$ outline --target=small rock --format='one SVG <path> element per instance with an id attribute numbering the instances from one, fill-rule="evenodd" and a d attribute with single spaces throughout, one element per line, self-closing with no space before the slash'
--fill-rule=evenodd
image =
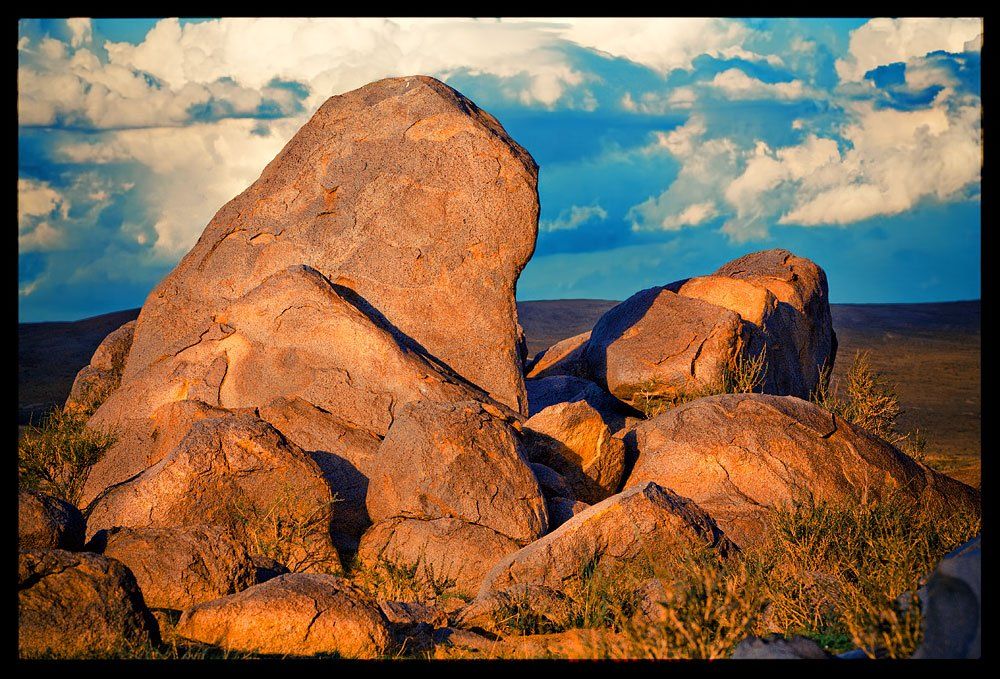
<path id="1" fill-rule="evenodd" d="M 81 512 L 74 506 L 62 500 L 40 492 L 32 491 L 20 491 L 18 495 L 18 543 L 20 551 L 54 548 L 73 551 L 82 549 L 84 544 L 85 522 Z"/>
<path id="2" fill-rule="evenodd" d="M 832 657 L 821 648 L 815 641 L 799 636 L 788 639 L 776 637 L 769 638 L 751 637 L 739 643 L 733 653 L 732 658 L 747 660 L 818 659 L 828 659 Z"/>

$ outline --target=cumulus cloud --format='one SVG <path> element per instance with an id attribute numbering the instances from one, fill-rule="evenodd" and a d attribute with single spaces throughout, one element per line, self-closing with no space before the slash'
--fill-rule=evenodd
<path id="1" fill-rule="evenodd" d="M 70 205 L 61 194 L 52 188 L 47 182 L 19 178 L 18 183 L 18 219 L 19 225 L 29 223 L 33 217 L 47 216 L 57 212 L 66 218 Z"/>
<path id="2" fill-rule="evenodd" d="M 924 199 L 948 200 L 960 196 L 966 188 L 979 183 L 982 164 L 982 147 L 980 110 L 978 105 L 936 106 L 923 110 L 903 111 L 876 109 L 870 104 L 859 105 L 856 122 L 847 126 L 843 134 L 853 145 L 841 160 L 803 178 L 802 197 L 779 221 L 785 223 L 808 225 L 845 224 L 880 215 L 892 215 L 908 210 Z"/>
<path id="3" fill-rule="evenodd" d="M 579 206 L 575 205 L 561 211 L 555 220 L 541 220 L 538 227 L 542 231 L 558 231 L 575 229 L 587 222 L 594 221 L 604 221 L 607 217 L 607 212 L 599 205 L 595 204 L 588 206 Z"/>
<path id="4" fill-rule="evenodd" d="M 815 96 L 814 92 L 805 87 L 801 81 L 793 80 L 788 82 L 766 83 L 750 76 L 740 69 L 732 68 L 719 73 L 711 80 L 710 85 L 725 94 L 728 98 L 736 100 L 743 99 L 798 99 L 808 96 Z"/>
<path id="5" fill-rule="evenodd" d="M 167 259 L 177 258 L 193 245 L 209 220 L 222 205 L 249 186 L 297 129 L 298 123 L 291 120 L 272 121 L 267 136 L 255 133 L 256 121 L 233 119 L 209 123 L 202 123 L 176 129 L 163 128 L 122 130 L 106 133 L 95 141 L 65 145 L 59 151 L 66 160 L 76 163 L 138 163 L 150 171 L 155 191 L 148 196 L 148 206 L 156 217 L 152 227 L 156 237 L 149 240 L 157 256 Z"/>
<path id="6" fill-rule="evenodd" d="M 677 176 L 664 192 L 632 207 L 628 213 L 634 230 L 670 231 L 700 224 L 722 215 L 727 217 L 720 230 L 735 242 L 764 239 L 774 223 L 805 226 L 848 224 L 880 215 L 894 215 L 912 209 L 925 200 L 946 201 L 973 197 L 980 180 L 982 161 L 981 114 L 978 97 L 967 94 L 959 95 L 947 87 L 927 107 L 909 110 L 878 106 L 872 100 L 846 102 L 845 121 L 832 137 L 805 133 L 800 118 L 791 126 L 805 135 L 798 143 L 775 148 L 758 139 L 711 135 L 704 116 L 695 113 L 683 127 L 657 135 L 654 146 L 667 151 L 682 163 Z M 913 87 L 942 82 L 947 75 L 914 69 Z"/>
<path id="7" fill-rule="evenodd" d="M 754 32 L 742 23 L 725 19 L 709 18 L 650 18 L 642 19 L 577 18 L 573 19 L 541 19 L 549 25 L 551 32 L 582 46 L 626 58 L 664 73 L 677 69 L 691 69 L 695 57 L 705 54 L 725 58 L 741 58 L 753 61 L 762 61 L 777 65 L 782 63 L 778 55 L 761 55 L 744 48 L 744 44 Z"/>
<path id="8" fill-rule="evenodd" d="M 68 18 L 66 22 L 71 35 L 70 45 L 75 48 L 79 47 L 92 40 L 92 26 L 90 18 Z"/>
<path id="9" fill-rule="evenodd" d="M 861 81 L 867 72 L 881 65 L 905 61 L 939 50 L 955 53 L 966 51 L 967 42 L 970 49 L 978 50 L 981 43 L 984 22 L 979 18 L 906 18 L 890 19 L 880 18 L 869 21 L 851 34 L 848 55 L 836 61 L 836 69 L 841 81 Z"/>

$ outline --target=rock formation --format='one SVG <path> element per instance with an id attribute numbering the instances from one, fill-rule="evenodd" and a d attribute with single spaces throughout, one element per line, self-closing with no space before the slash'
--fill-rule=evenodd
<path id="1" fill-rule="evenodd" d="M 953 511 L 980 512 L 979 492 L 912 460 L 892 446 L 814 404 L 797 398 L 755 394 L 725 394 L 699 399 L 670 410 L 636 427 L 639 456 L 625 487 L 641 487 L 652 481 L 694 501 L 714 518 L 728 537 L 741 546 L 758 541 L 766 534 L 768 510 L 793 501 L 812 498 L 819 501 L 852 503 L 876 501 L 896 492 Z"/>

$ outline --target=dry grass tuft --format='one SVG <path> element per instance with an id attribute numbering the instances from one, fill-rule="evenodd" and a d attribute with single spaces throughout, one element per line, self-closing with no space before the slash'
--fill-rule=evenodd
<path id="1" fill-rule="evenodd" d="M 368 565 L 355 562 L 349 569 L 348 576 L 360 587 L 378 600 L 407 601 L 423 601 L 456 598 L 468 603 L 471 598 L 455 590 L 455 580 L 436 574 L 432 565 L 422 561 L 406 565 L 400 565 L 386 559 L 380 559 L 377 563 Z"/>
<path id="2" fill-rule="evenodd" d="M 251 553 L 271 558 L 294 572 L 340 572 L 340 561 L 330 542 L 330 527 L 333 504 L 339 500 L 335 495 L 332 502 L 317 504 L 311 501 L 306 502 L 292 486 L 286 485 L 277 489 L 271 502 L 264 506 L 248 501 L 238 493 L 231 494 L 222 513 L 223 520 L 244 542 Z"/>
<path id="3" fill-rule="evenodd" d="M 89 470 L 115 442 L 115 435 L 85 427 L 89 414 L 86 409 L 53 410 L 39 425 L 27 425 L 18 441 L 18 479 L 20 488 L 42 491 L 76 505 L 80 498 Z"/>
<path id="4" fill-rule="evenodd" d="M 719 394 L 734 393 L 750 393 L 759 392 L 763 384 L 767 369 L 766 348 L 752 356 L 739 352 L 727 365 L 719 379 L 711 383 L 702 383 L 691 377 L 683 387 L 677 388 L 666 394 L 659 392 L 661 386 L 657 381 L 652 380 L 640 386 L 632 400 L 633 406 L 643 413 L 648 420 L 670 409 L 700 398 Z"/>
<path id="5" fill-rule="evenodd" d="M 753 559 L 767 576 L 765 584 L 769 603 L 762 631 L 809 636 L 834 652 L 857 646 L 874 658 L 877 649 L 882 649 L 891 657 L 908 657 L 920 642 L 919 603 L 914 595 L 922 577 L 931 572 L 940 558 L 979 532 L 980 519 L 962 514 L 942 515 L 900 495 L 873 504 L 842 506 L 806 501 L 775 512 L 769 544 L 746 554 L 745 559 Z M 913 603 L 903 606 L 900 597 Z"/>

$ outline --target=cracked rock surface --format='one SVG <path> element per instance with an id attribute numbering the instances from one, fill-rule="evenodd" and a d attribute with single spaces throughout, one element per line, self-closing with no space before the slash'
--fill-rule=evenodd
<path id="1" fill-rule="evenodd" d="M 369 483 L 368 508 L 372 520 L 376 522 L 398 517 L 421 519 L 451 518 L 485 527 L 521 544 L 526 544 L 544 534 L 548 526 L 544 497 L 531 469 L 516 430 L 500 412 L 490 412 L 489 407 L 473 400 L 447 404 L 420 402 L 403 408 L 378 451 L 377 466 Z"/>
<path id="2" fill-rule="evenodd" d="M 269 276 L 295 265 L 309 266 L 377 311 L 400 337 L 408 337 L 455 372 L 516 411 L 524 412 L 526 402 L 521 374 L 514 290 L 516 279 L 534 251 L 538 218 L 537 165 L 526 151 L 510 138 L 498 121 L 455 90 L 433 78 L 416 76 L 381 80 L 327 100 L 269 164 L 255 183 L 220 209 L 193 248 L 148 297 L 135 326 L 135 340 L 125 367 L 124 383 L 132 381 L 184 339 L 207 328 L 230 303 L 241 298 Z"/>
<path id="3" fill-rule="evenodd" d="M 162 460 L 127 482 L 112 487 L 89 507 L 88 538 L 99 530 L 118 526 L 163 528 L 212 524 L 241 526 L 251 534 L 270 535 L 277 519 L 292 525 L 304 526 L 328 509 L 333 498 L 319 467 L 301 448 L 289 442 L 272 426 L 248 413 L 204 419 L 194 423 L 180 444 Z M 318 567 L 339 570 L 339 560 L 330 539 L 328 524 L 321 522 L 316 530 L 296 534 L 287 549 L 289 558 L 303 568 L 312 562 Z M 288 535 L 281 542 L 292 540 Z"/>
<path id="4" fill-rule="evenodd" d="M 716 520 L 729 538 L 742 547 L 763 538 L 768 510 L 790 501 L 811 497 L 820 501 L 853 503 L 876 500 L 895 492 L 957 511 L 980 512 L 979 491 L 916 462 L 893 447 L 816 405 L 795 397 L 757 394 L 726 394 L 703 398 L 681 405 L 637 426 L 635 433 L 639 456 L 625 487 L 638 487 L 652 481 L 693 500 Z"/>
<path id="5" fill-rule="evenodd" d="M 387 653 L 391 643 L 390 625 L 375 600 L 344 578 L 321 574 L 292 573 L 278 577 L 235 594 L 194 606 L 183 613 L 175 629 L 177 636 L 235 651 L 282 655 L 336 654 L 347 658 L 373 658 Z"/>

